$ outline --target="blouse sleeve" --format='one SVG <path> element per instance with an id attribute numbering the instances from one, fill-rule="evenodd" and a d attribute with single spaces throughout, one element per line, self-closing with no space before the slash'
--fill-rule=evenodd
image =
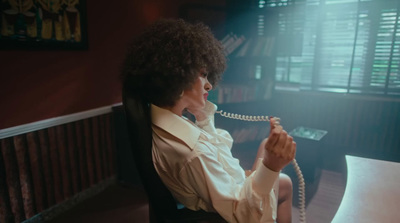
<path id="1" fill-rule="evenodd" d="M 259 162 L 255 171 L 247 178 L 244 177 L 244 172 L 240 165 L 238 160 L 232 157 L 230 150 L 233 142 L 232 138 L 228 132 L 224 130 L 215 128 L 214 121 L 214 116 L 217 106 L 212 103 L 207 101 L 205 109 L 208 115 L 207 119 L 196 123 L 196 125 L 218 140 L 216 142 L 204 140 L 199 142 L 197 150 L 199 153 L 192 161 L 187 163 L 187 167 L 181 172 L 183 181 L 189 181 L 187 185 L 196 185 L 194 189 L 205 202 L 211 203 L 216 211 L 229 222 L 262 222 L 269 223 L 275 222 L 276 218 L 277 200 L 273 188 L 274 183 L 278 179 L 279 173 L 270 170 Z M 218 156 L 215 155 L 215 151 L 218 151 Z"/>
<path id="2" fill-rule="evenodd" d="M 204 144 L 200 143 L 199 148 L 200 154 L 188 163 L 180 175 L 182 181 L 188 181 L 186 185 L 190 185 L 205 202 L 212 204 L 213 208 L 224 218 L 229 222 L 274 222 L 276 219 L 276 211 L 277 203 L 273 188 L 274 183 L 280 174 L 270 170 L 263 165 L 259 165 L 255 172 L 242 182 L 238 182 L 233 176 L 226 172 L 223 166 L 211 151 L 209 147 L 213 145 Z"/>
<path id="3" fill-rule="evenodd" d="M 232 148 L 233 140 L 231 136 L 228 131 L 221 129 L 215 127 L 214 119 L 214 115 L 217 109 L 216 105 L 208 101 L 207 101 L 205 106 L 205 110 L 207 114 L 207 118 L 204 120 L 200 121 L 196 121 L 196 125 L 214 137 L 221 142 L 226 144 L 230 149 Z"/>

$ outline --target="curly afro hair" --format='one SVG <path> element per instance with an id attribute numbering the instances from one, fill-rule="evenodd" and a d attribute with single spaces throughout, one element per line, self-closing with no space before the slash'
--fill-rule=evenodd
<path id="1" fill-rule="evenodd" d="M 183 90 L 191 88 L 198 76 L 201 69 L 205 68 L 208 73 L 208 79 L 212 85 L 216 85 L 226 68 L 226 59 L 224 54 L 222 45 L 214 36 L 209 28 L 205 25 L 201 23 L 192 24 L 180 19 L 161 19 L 150 26 L 145 30 L 143 34 L 135 38 L 128 51 L 125 61 L 123 65 L 121 77 L 124 84 L 124 88 L 140 88 L 147 101 L 160 106 L 173 106 L 178 99 Z"/>

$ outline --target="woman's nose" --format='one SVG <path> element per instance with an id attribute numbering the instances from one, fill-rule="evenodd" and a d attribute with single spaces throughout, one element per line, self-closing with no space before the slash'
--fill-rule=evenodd
<path id="1" fill-rule="evenodd" d="M 206 79 L 205 90 L 209 91 L 212 90 L 212 84 L 207 80 Z"/>

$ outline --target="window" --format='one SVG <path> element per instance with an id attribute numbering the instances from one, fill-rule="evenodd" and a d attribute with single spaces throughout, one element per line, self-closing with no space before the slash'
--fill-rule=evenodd
<path id="1" fill-rule="evenodd" d="M 265 9 L 277 11 L 278 15 L 277 52 L 276 69 L 275 73 L 276 89 L 326 91 L 331 92 L 365 94 L 374 94 L 400 96 L 400 1 L 396 0 L 265 0 L 261 0 L 257 2 L 260 16 L 267 11 Z M 262 34 L 268 32 L 268 27 L 263 27 Z"/>

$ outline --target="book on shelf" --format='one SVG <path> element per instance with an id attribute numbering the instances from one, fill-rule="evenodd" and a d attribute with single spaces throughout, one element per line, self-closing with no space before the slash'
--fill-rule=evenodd
<path id="1" fill-rule="evenodd" d="M 222 40 L 219 41 L 224 45 L 227 40 L 230 39 L 230 38 L 232 34 L 231 32 L 230 34 L 229 34 L 225 36 L 224 37 Z"/>
<path id="2" fill-rule="evenodd" d="M 272 52 L 275 42 L 275 38 L 273 37 L 266 37 L 265 45 L 264 45 L 262 53 L 262 56 L 272 56 Z"/>
<path id="3" fill-rule="evenodd" d="M 270 98 L 270 94 L 268 89 L 273 86 L 262 84 L 264 83 L 259 83 L 253 84 L 250 83 L 246 84 L 222 84 L 216 87 L 216 88 L 209 92 L 209 96 L 208 99 L 213 102 L 218 104 L 229 103 L 236 103 L 253 101 L 260 100 L 265 100 Z"/>
<path id="4" fill-rule="evenodd" d="M 255 43 L 253 49 L 252 48 L 252 52 L 251 56 L 256 57 L 260 56 L 261 54 L 261 52 L 265 44 L 266 40 L 264 37 L 259 37 Z"/>
<path id="5" fill-rule="evenodd" d="M 242 34 L 239 38 L 236 34 L 230 33 L 224 37 L 221 41 L 221 42 L 223 46 L 225 55 L 227 56 L 231 54 L 234 51 L 245 41 L 245 38 Z"/>
<path id="6" fill-rule="evenodd" d="M 249 38 L 249 39 L 245 41 L 244 45 L 239 49 L 236 55 L 236 57 L 242 57 L 246 56 L 252 42 L 252 38 Z"/>
<path id="7" fill-rule="evenodd" d="M 260 36 L 256 38 L 250 38 L 244 41 L 243 45 L 238 51 L 235 56 L 236 57 L 254 57 L 271 56 L 275 41 L 275 37 L 270 37 Z"/>

